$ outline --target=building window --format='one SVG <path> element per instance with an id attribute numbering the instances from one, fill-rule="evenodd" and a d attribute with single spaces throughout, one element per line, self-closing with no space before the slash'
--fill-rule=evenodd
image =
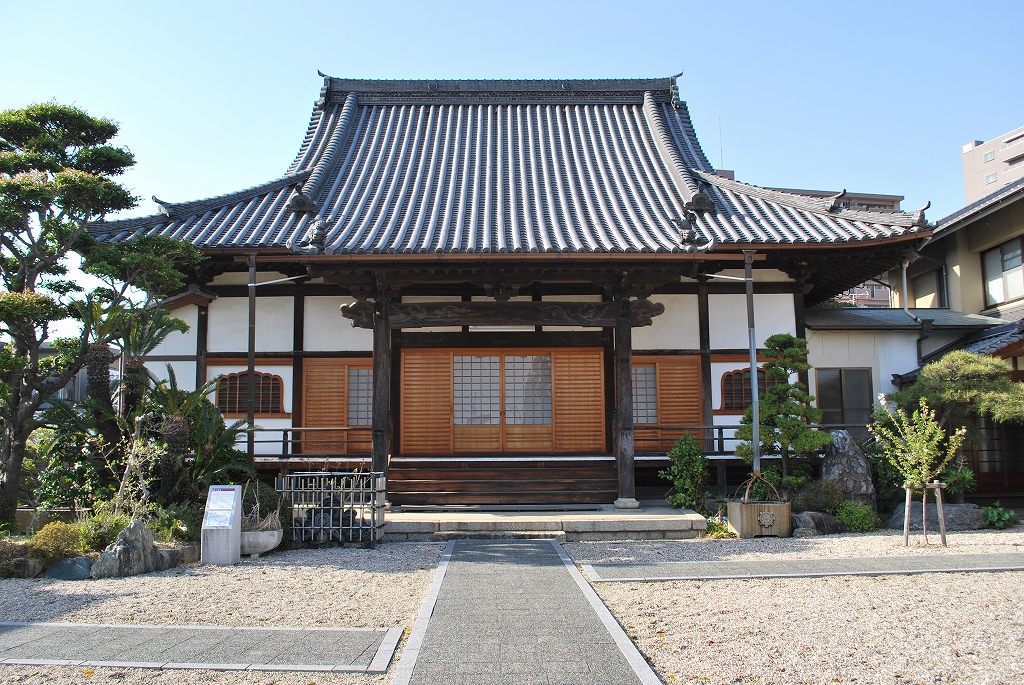
<path id="1" fill-rule="evenodd" d="M 987 163 L 994 160 L 995 156 L 994 151 L 986 151 L 983 156 L 983 161 Z"/>
<path id="2" fill-rule="evenodd" d="M 454 425 L 497 425 L 501 423 L 500 374 L 501 362 L 498 356 L 460 356 L 454 356 Z"/>
<path id="3" fill-rule="evenodd" d="M 216 394 L 216 403 L 221 412 L 226 415 L 247 413 L 248 372 L 225 374 L 218 383 Z M 254 378 L 254 408 L 256 414 L 283 414 L 283 381 L 279 376 L 255 371 Z"/>
<path id="4" fill-rule="evenodd" d="M 988 174 L 985 178 L 985 182 L 986 184 L 990 184 L 995 183 L 996 179 L 996 173 L 995 172 Z"/>
<path id="5" fill-rule="evenodd" d="M 658 424 L 658 418 L 656 370 L 656 365 L 633 365 L 632 371 L 633 417 L 634 423 L 643 424 Z"/>
<path id="6" fill-rule="evenodd" d="M 552 386 L 551 357 L 546 355 L 530 355 L 528 356 L 506 356 L 504 366 L 506 423 L 514 425 L 552 425 Z"/>
<path id="7" fill-rule="evenodd" d="M 750 368 L 729 372 L 723 375 L 722 382 L 722 411 L 743 412 L 752 402 L 750 378 Z M 762 369 L 758 369 L 757 373 L 759 397 L 764 394 L 767 386 L 767 379 L 766 374 Z M 772 386 L 783 381 L 772 380 Z"/>
<path id="8" fill-rule="evenodd" d="M 373 394 L 372 381 L 372 368 L 349 367 L 348 372 L 347 395 L 347 423 L 348 427 L 357 426 L 372 426 L 372 398 Z"/>
<path id="9" fill-rule="evenodd" d="M 866 426 L 870 421 L 873 405 L 870 369 L 820 368 L 816 371 L 817 385 L 816 390 L 818 407 L 822 412 L 822 423 L 828 425 L 848 425 L 847 430 L 855 437 L 867 436 Z"/>
<path id="10" fill-rule="evenodd" d="M 1018 237 L 1006 242 L 999 246 L 983 253 L 982 257 L 984 272 L 986 305 L 990 306 L 1018 299 L 1024 297 L 1024 269 L 1022 269 L 1022 254 L 1024 254 L 1024 238 Z"/>

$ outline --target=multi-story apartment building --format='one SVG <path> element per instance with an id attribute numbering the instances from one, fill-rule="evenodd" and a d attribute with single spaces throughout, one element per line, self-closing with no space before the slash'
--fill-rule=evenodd
<path id="1" fill-rule="evenodd" d="M 965 204 L 969 205 L 1014 181 L 1024 177 L 1024 126 L 987 141 L 973 141 L 964 145 L 962 149 L 962 163 L 965 199 Z"/>

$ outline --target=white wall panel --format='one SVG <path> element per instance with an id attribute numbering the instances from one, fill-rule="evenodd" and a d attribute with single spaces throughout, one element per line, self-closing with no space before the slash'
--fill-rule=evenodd
<path id="1" fill-rule="evenodd" d="M 745 294 L 709 294 L 710 336 L 712 349 L 745 349 L 749 347 Z M 794 335 L 796 331 L 793 294 L 754 294 L 755 328 L 759 347 L 771 335 L 782 333 Z"/>
<path id="2" fill-rule="evenodd" d="M 189 305 L 172 311 L 170 315 L 186 322 L 190 328 L 186 333 L 173 332 L 149 354 L 156 356 L 171 355 L 196 355 L 198 336 L 197 332 L 198 312 L 198 305 Z"/>
<path id="3" fill-rule="evenodd" d="M 659 302 L 665 305 L 665 313 L 654 317 L 652 326 L 633 328 L 632 333 L 633 347 L 635 351 L 667 349 L 700 349 L 700 339 L 698 301 L 697 295 L 674 294 L 662 294 L 650 297 L 652 302 Z"/>
<path id="4" fill-rule="evenodd" d="M 220 297 L 210 303 L 208 349 L 209 353 L 224 352 L 243 352 L 248 350 L 248 299 L 243 297 Z M 256 297 L 256 352 L 272 352 L 293 351 L 293 297 Z"/>
<path id="5" fill-rule="evenodd" d="M 147 370 L 160 380 L 167 380 L 168 376 L 167 369 L 169 363 L 175 374 L 177 384 L 180 389 L 192 391 L 196 389 L 196 363 L 189 361 L 175 361 L 173 362 L 147 362 L 146 365 Z"/>
<path id="6" fill-rule="evenodd" d="M 339 296 L 305 297 L 304 310 L 304 350 L 309 351 L 372 351 L 372 329 L 353 328 L 351 320 L 344 318 L 340 312 L 340 306 L 354 303 L 354 298 Z"/>

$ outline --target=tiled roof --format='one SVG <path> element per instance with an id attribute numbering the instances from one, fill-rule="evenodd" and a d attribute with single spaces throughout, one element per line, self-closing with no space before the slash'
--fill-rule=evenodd
<path id="1" fill-rule="evenodd" d="M 994 354 L 1007 347 L 1024 339 L 1024 319 L 1005 323 L 968 338 L 961 348 L 972 353 L 985 355 Z"/>
<path id="2" fill-rule="evenodd" d="M 1010 183 L 990 194 L 942 218 L 935 222 L 935 239 L 954 229 L 965 221 L 997 205 L 1024 190 L 1024 177 Z"/>
<path id="3" fill-rule="evenodd" d="M 552 253 L 679 253 L 728 245 L 801 244 L 856 244 L 910 236 L 929 229 L 920 213 L 850 211 L 832 207 L 833 201 L 756 187 L 717 177 L 699 145 L 685 104 L 678 101 L 674 79 L 559 81 L 371 81 L 327 78 L 298 155 L 283 177 L 262 186 L 198 202 L 162 205 L 167 214 L 94 224 L 89 230 L 100 240 L 121 240 L 137 234 L 160 234 L 187 240 L 199 248 L 282 248 L 317 232 L 317 250 L 328 254 L 545 252 Z"/>
<path id="4" fill-rule="evenodd" d="M 821 330 L 919 330 L 921 326 L 910 318 L 902 309 L 884 308 L 843 308 L 829 309 L 807 308 L 805 312 L 805 321 L 807 328 Z M 999 325 L 999 321 L 993 318 L 945 309 L 915 309 L 909 311 L 920 319 L 932 319 L 932 329 L 969 329 L 973 330 L 989 328 Z"/>

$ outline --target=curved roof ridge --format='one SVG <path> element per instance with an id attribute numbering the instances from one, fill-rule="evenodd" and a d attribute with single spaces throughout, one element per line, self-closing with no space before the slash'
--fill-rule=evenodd
<path id="1" fill-rule="evenodd" d="M 197 200 L 178 203 L 168 203 L 154 199 L 161 207 L 166 208 L 168 212 L 127 219 L 91 222 L 89 226 L 91 233 L 110 233 L 112 229 L 122 230 L 138 226 L 148 226 L 158 222 L 182 219 L 250 199 L 306 180 L 311 172 L 307 170 L 291 173 L 268 182 L 230 193 Z"/>
<path id="2" fill-rule="evenodd" d="M 881 212 L 865 210 L 831 209 L 831 198 L 818 198 L 766 188 L 725 178 L 704 170 L 694 169 L 691 171 L 713 186 L 730 190 L 734 193 L 741 194 L 815 213 L 848 220 L 909 227 L 922 225 L 923 212 Z"/>
<path id="3" fill-rule="evenodd" d="M 698 185 L 695 179 L 690 175 L 670 130 L 655 104 L 652 92 L 648 91 L 644 93 L 643 108 L 643 115 L 652 134 L 656 148 L 667 166 L 671 177 L 676 184 L 679 192 L 685 202 L 689 202 L 698 189 Z"/>
<path id="4" fill-rule="evenodd" d="M 357 97 L 355 92 L 350 92 L 347 97 L 327 142 L 315 163 L 307 180 L 297 188 L 290 201 L 288 207 L 294 211 L 307 211 L 315 208 L 316 199 L 322 190 L 325 182 L 333 170 L 350 130 L 350 124 L 356 108 Z"/>

